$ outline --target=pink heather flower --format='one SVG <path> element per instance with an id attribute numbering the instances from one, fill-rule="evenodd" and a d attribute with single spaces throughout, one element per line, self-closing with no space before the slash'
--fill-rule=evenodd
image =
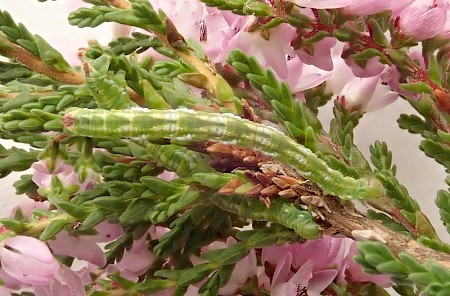
<path id="1" fill-rule="evenodd" d="M 348 14 L 358 16 L 366 16 L 375 14 L 383 11 L 389 8 L 391 3 L 391 0 L 365 0 L 367 1 L 354 0 L 351 4 L 345 7 L 344 8 L 344 9 Z M 399 0 L 394 0 L 397 1 Z"/>
<path id="2" fill-rule="evenodd" d="M 41 286 L 34 286 L 34 292 L 36 296 L 58 296 L 62 295 L 67 296 L 85 296 L 86 294 L 82 278 L 79 274 L 68 267 L 64 265 L 62 265 L 61 269 L 53 278 L 49 285 Z"/>
<path id="3" fill-rule="evenodd" d="M 362 110 L 373 111 L 380 109 L 388 105 L 397 99 L 398 95 L 397 93 L 391 92 L 389 87 L 385 85 L 381 85 L 381 79 L 378 75 L 373 77 L 365 78 L 355 78 L 346 83 L 340 94 L 338 96 L 338 100 L 349 108 L 359 106 Z"/>
<path id="4" fill-rule="evenodd" d="M 381 84 L 381 74 L 371 77 L 363 78 L 355 77 L 350 67 L 340 58 L 334 59 L 335 66 L 331 78 L 327 80 L 327 90 L 332 92 L 346 106 L 351 107 L 360 106 L 363 110 L 372 111 L 380 109 L 388 105 L 397 99 L 397 93 L 390 91 L 390 87 Z"/>
<path id="5" fill-rule="evenodd" d="M 444 25 L 440 34 L 439 33 L 439 37 L 446 38 L 450 38 L 450 3 L 448 3 L 446 4 L 447 12 L 447 16 L 446 21 Z"/>
<path id="6" fill-rule="evenodd" d="M 395 19 L 402 14 L 405 9 L 415 1 L 416 0 L 398 0 L 394 1 L 390 1 L 390 5 L 389 9 L 392 13 L 390 18 Z"/>
<path id="7" fill-rule="evenodd" d="M 253 248 L 246 256 L 236 263 L 235 267 L 227 284 L 219 289 L 219 295 L 236 295 L 237 291 L 241 287 L 251 278 L 256 274 L 257 261 L 256 254 Z M 226 248 L 236 243 L 236 240 L 232 237 L 228 237 L 226 242 L 222 248 Z M 202 250 L 203 253 L 206 250 Z"/>
<path id="8" fill-rule="evenodd" d="M 120 271 L 120 276 L 132 281 L 137 281 L 139 276 L 149 269 L 155 260 L 156 257 L 154 253 L 149 250 L 148 244 L 150 240 L 154 240 L 160 238 L 164 234 L 170 230 L 166 228 L 158 226 L 151 226 L 145 235 L 137 241 L 134 241 L 130 250 L 125 250 L 123 257 L 120 261 L 112 265 L 108 265 L 105 271 L 109 273 L 116 271 Z"/>
<path id="9" fill-rule="evenodd" d="M 295 29 L 286 24 L 282 24 L 270 30 L 268 34 L 270 38 L 266 39 L 262 36 L 260 31 L 250 32 L 249 30 L 255 21 L 255 17 L 245 16 L 239 16 L 226 11 L 221 11 L 215 8 L 207 8 L 204 4 L 194 1 L 150 0 L 155 9 L 163 9 L 186 39 L 191 38 L 201 44 L 212 63 L 224 63 L 231 50 L 241 49 L 248 55 L 252 55 L 256 57 L 263 67 L 271 68 L 279 78 L 287 81 L 293 92 L 297 92 L 320 84 L 327 78 L 321 70 L 305 78 L 301 61 L 297 57 L 295 52 L 290 44 L 295 35 Z M 309 59 L 309 61 L 330 68 L 330 59 L 318 58 L 323 49 L 319 49 L 318 53 Z M 327 39 L 323 44 L 328 47 L 324 52 L 329 52 L 329 46 L 333 41 Z M 201 36 L 202 27 L 205 35 Z M 311 68 L 311 72 L 318 70 Z"/>
<path id="10" fill-rule="evenodd" d="M 289 1 L 299 6 L 304 7 L 319 9 L 328 9 L 339 8 L 347 6 L 352 3 L 353 0 L 291 0 Z"/>
<path id="11" fill-rule="evenodd" d="M 17 291 L 21 289 L 25 286 L 29 286 L 29 284 L 25 284 L 22 282 L 12 277 L 1 268 L 0 269 L 0 279 L 3 283 L 4 287 L 8 288 L 10 290 Z"/>
<path id="12" fill-rule="evenodd" d="M 268 264 L 276 268 L 271 279 L 268 282 L 266 273 L 260 274 L 260 279 L 262 284 L 265 289 L 270 289 L 271 295 L 280 296 L 285 295 L 290 296 L 294 296 L 301 291 L 306 293 L 310 296 L 319 296 L 333 281 L 337 276 L 339 272 L 345 265 L 346 242 L 344 238 L 336 238 L 328 236 L 324 236 L 323 238 L 312 241 L 308 241 L 302 244 L 288 244 L 263 248 L 261 258 L 263 265 Z"/>
<path id="13" fill-rule="evenodd" d="M 401 12 L 403 13 L 399 16 L 400 20 L 399 24 L 401 32 L 412 37 L 417 41 L 419 41 L 431 38 L 441 33 L 446 22 L 447 18 L 447 8 L 439 1 L 421 0 L 417 0 Z"/>
<path id="14" fill-rule="evenodd" d="M 313 65 L 323 70 L 327 71 L 331 71 L 333 68 L 332 52 L 332 48 L 336 45 L 337 40 L 333 37 L 326 37 L 321 40 L 313 44 L 313 54 L 311 55 L 301 49 L 295 51 L 297 55 L 301 61 L 307 64 Z"/>
<path id="15" fill-rule="evenodd" d="M 228 283 L 224 286 L 219 289 L 219 295 L 237 295 L 238 289 L 243 286 L 248 280 L 257 274 L 257 263 L 256 252 L 252 249 L 246 256 L 236 263 L 235 267 L 231 275 Z M 229 246 L 233 245 L 237 242 L 236 239 L 232 237 L 228 237 L 226 242 L 216 241 L 213 242 L 207 246 L 201 248 L 201 255 L 209 251 L 228 248 Z M 203 263 L 207 263 L 207 261 L 195 256 L 191 256 L 191 260 L 194 265 L 197 265 Z M 195 285 L 199 287 L 205 282 L 205 280 Z M 193 295 L 198 295 L 196 294 L 190 294 Z"/>
<path id="16" fill-rule="evenodd" d="M 330 49 L 336 41 L 332 38 L 326 38 L 315 46 L 315 54 L 311 56 L 302 55 L 300 51 L 296 53 L 290 44 L 296 34 L 295 29 L 287 24 L 282 24 L 268 31 L 267 37 L 260 31 L 251 32 L 251 28 L 257 18 L 250 16 L 239 16 L 228 11 L 224 11 L 209 7 L 198 1 L 178 0 L 149 0 L 154 8 L 163 10 L 186 39 L 192 39 L 201 45 L 209 59 L 214 63 L 224 63 L 230 51 L 236 49 L 241 49 L 248 55 L 255 56 L 263 67 L 271 68 L 279 79 L 286 80 L 294 93 L 316 86 L 328 78 L 330 74 L 313 67 L 303 67 L 302 63 L 297 54 L 313 65 L 326 69 L 332 69 Z M 157 57 L 157 59 L 164 59 L 150 49 L 148 53 Z M 328 1 L 332 3 L 337 1 Z"/>
<path id="17" fill-rule="evenodd" d="M 347 257 L 346 276 L 353 282 L 370 282 L 375 283 L 383 287 L 391 287 L 392 283 L 390 276 L 384 275 L 370 275 L 365 273 L 360 265 L 355 262 L 353 258 L 358 252 L 355 241 L 348 239 L 348 241 L 351 241 L 351 244 L 348 256 Z"/>
<path id="18" fill-rule="evenodd" d="M 92 187 L 99 179 L 99 175 L 93 172 L 82 182 L 79 179 L 77 174 L 74 170 L 73 166 L 67 164 L 61 159 L 57 159 L 56 161 L 54 170 L 50 173 L 49 169 L 51 165 L 51 161 L 49 159 L 45 159 L 34 163 L 31 167 L 35 170 L 32 177 L 33 182 L 40 188 L 50 189 L 52 177 L 56 175 L 63 185 L 63 186 L 67 187 L 73 185 L 79 186 L 77 193 L 81 192 L 87 189 Z"/>
<path id="19" fill-rule="evenodd" d="M 44 285 L 49 284 L 52 280 L 54 275 L 59 272 L 61 268 L 60 265 L 53 256 L 46 244 L 32 237 L 22 236 L 10 237 L 4 241 L 4 245 L 0 250 L 0 259 L 2 268 L 8 275 L 17 280 L 27 284 L 38 285 Z"/>
<path id="20" fill-rule="evenodd" d="M 382 74 L 381 77 L 385 83 L 386 82 L 389 86 L 390 88 L 398 94 L 406 97 L 407 98 L 414 99 L 416 100 L 420 98 L 420 95 L 416 93 L 402 89 L 399 82 L 401 78 L 401 75 L 397 69 L 396 66 L 392 65 L 387 73 Z"/>
<path id="21" fill-rule="evenodd" d="M 317 68 L 311 65 L 303 64 L 297 56 L 287 62 L 288 72 L 289 73 L 285 81 L 288 85 L 290 89 L 293 93 L 298 93 L 305 90 L 312 88 L 319 85 L 331 77 L 332 72 L 325 71 Z"/>
<path id="22" fill-rule="evenodd" d="M 11 296 L 11 294 L 8 289 L 3 286 L 0 286 L 0 296 Z"/>
<path id="23" fill-rule="evenodd" d="M 206 13 L 204 4 L 198 1 L 180 0 L 149 0 L 155 10 L 156 11 L 161 10 L 166 13 L 168 18 L 172 21 L 179 32 L 186 38 L 193 38 L 196 40 L 199 40 L 193 36 L 198 35 L 199 30 L 197 21 L 198 22 L 203 18 Z"/>
<path id="24" fill-rule="evenodd" d="M 224 60 L 230 51 L 236 49 L 241 49 L 248 55 L 252 55 L 256 57 L 263 67 L 271 67 L 277 75 L 282 79 L 286 79 L 288 75 L 287 62 L 287 56 L 295 57 L 295 53 L 293 49 L 290 45 L 291 40 L 295 37 L 295 30 L 287 24 L 282 24 L 270 30 L 270 38 L 267 40 L 261 36 L 261 32 L 248 32 L 246 26 L 233 37 L 229 41 L 224 48 L 222 52 L 222 59 Z M 253 19 L 248 19 L 247 26 L 252 24 Z"/>
<path id="25" fill-rule="evenodd" d="M 78 259 L 87 261 L 92 264 L 99 266 L 104 266 L 106 263 L 106 259 L 103 250 L 99 247 L 98 243 L 105 243 L 113 241 L 123 234 L 123 230 L 119 225 L 110 223 L 105 221 L 97 225 L 95 229 L 98 233 L 95 235 L 90 235 L 70 236 L 67 231 L 64 230 L 58 233 L 53 240 L 49 240 L 48 243 L 53 253 L 57 255 L 70 256 Z"/>
<path id="26" fill-rule="evenodd" d="M 353 59 L 349 58 L 344 60 L 347 65 L 351 68 L 353 74 L 357 77 L 365 78 L 379 75 L 387 69 L 388 67 L 380 62 L 378 57 L 373 57 L 368 60 L 364 68 L 355 63 Z"/>
<path id="27" fill-rule="evenodd" d="M 34 211 L 35 210 L 48 210 L 50 203 L 47 201 L 39 202 L 32 200 L 28 199 L 11 209 L 9 216 L 10 217 L 14 217 L 16 213 L 16 212 L 20 210 L 21 214 L 25 217 L 30 217 Z"/>

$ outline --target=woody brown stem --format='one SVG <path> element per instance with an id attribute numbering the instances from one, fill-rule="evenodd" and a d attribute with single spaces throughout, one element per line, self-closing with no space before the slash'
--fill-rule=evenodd
<path id="1" fill-rule="evenodd" d="M 0 49 L 0 54 L 4 56 L 15 60 L 37 73 L 43 74 L 57 81 L 59 81 L 65 84 L 78 85 L 83 84 L 85 80 L 83 75 L 79 72 L 66 72 L 58 70 L 53 67 L 46 64 L 39 58 L 24 49 L 2 37 L 0 37 L 0 45 L 3 45 Z M 130 99 L 142 107 L 146 106 L 144 99 L 132 89 L 126 86 L 126 90 L 130 97 Z"/>
<path id="2" fill-rule="evenodd" d="M 433 260 L 445 267 L 450 269 L 450 254 L 436 251 L 425 246 L 413 239 L 395 232 L 384 226 L 380 222 L 371 220 L 361 215 L 352 215 L 346 212 L 337 199 L 330 197 L 325 197 L 327 202 L 331 209 L 331 212 L 323 212 L 326 222 L 336 229 L 342 234 L 348 237 L 355 238 L 352 231 L 359 230 L 372 230 L 385 240 L 387 245 L 396 256 L 401 252 L 407 253 L 413 256 L 418 260 L 424 263 L 430 260 Z"/>
<path id="3" fill-rule="evenodd" d="M 43 74 L 51 78 L 64 83 L 68 84 L 79 85 L 83 83 L 84 79 L 80 72 L 68 72 L 60 71 L 51 66 L 47 65 L 39 58 L 15 44 L 0 36 L 0 43 L 2 46 L 0 52 L 3 56 L 13 59 L 20 63 L 24 65 L 35 72 Z"/>

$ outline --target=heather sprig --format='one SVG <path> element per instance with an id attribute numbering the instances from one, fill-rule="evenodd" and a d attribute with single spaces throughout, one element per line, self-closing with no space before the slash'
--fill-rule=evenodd
<path id="1" fill-rule="evenodd" d="M 69 295 L 188 295 L 256 295 L 387 294 L 384 288 L 390 285 L 402 295 L 445 295 L 449 289 L 450 248 L 397 177 L 392 153 L 381 140 L 368 147 L 357 147 L 354 135 L 367 112 L 385 107 L 399 96 L 407 101 L 419 114 L 399 114 L 398 126 L 424 138 L 418 148 L 449 171 L 449 101 L 447 5 L 438 1 L 432 6 L 414 0 L 399 6 L 392 1 L 314 0 L 273 1 L 84 0 L 90 6 L 79 8 L 69 15 L 69 23 L 80 28 L 113 24 L 115 36 L 107 45 L 92 40 L 78 52 L 81 67 L 74 66 L 46 40 L 15 21 L 6 10 L 0 10 L 0 54 L 7 59 L 0 62 L 0 137 L 30 146 L 26 148 L 0 148 L 0 178 L 14 172 L 24 172 L 13 185 L 18 194 L 25 194 L 31 200 L 11 210 L 9 216 L 0 219 L 0 293 L 14 293 L 26 287 L 36 295 L 56 295 L 64 290 Z M 445 228 L 450 229 L 450 206 L 448 189 L 438 191 L 435 202 Z M 335 101 L 329 131 L 320 117 L 331 101 Z M 75 259 L 91 267 L 74 270 Z M 361 201 L 368 211 L 355 207 L 353 201 Z"/>

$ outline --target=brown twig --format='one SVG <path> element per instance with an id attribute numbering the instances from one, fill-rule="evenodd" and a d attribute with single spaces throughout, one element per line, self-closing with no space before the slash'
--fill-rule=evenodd
<path id="1" fill-rule="evenodd" d="M 362 239 L 356 234 L 366 231 L 373 234 L 374 238 L 368 237 L 368 239 L 377 239 L 387 245 L 396 255 L 402 252 L 408 253 L 422 262 L 433 260 L 450 269 L 450 254 L 439 252 L 424 246 L 412 238 L 395 232 L 384 226 L 378 221 L 370 220 L 358 211 L 350 212 L 348 205 L 343 203 L 338 197 L 327 195 L 314 183 L 305 181 L 305 179 L 288 166 L 276 163 L 265 157 L 256 157 L 252 163 L 244 160 L 256 153 L 251 149 L 209 142 L 205 142 L 203 149 L 196 149 L 209 154 L 214 158 L 227 159 L 227 167 L 230 172 L 239 167 L 240 169 L 247 168 L 246 176 L 256 185 L 245 194 L 249 198 L 258 198 L 270 206 L 270 200 L 278 195 L 286 197 L 280 193 L 293 189 L 297 192 L 290 198 L 296 198 L 300 200 L 307 195 L 323 202 L 323 210 L 320 209 L 320 204 L 309 204 L 317 209 L 323 219 L 318 219 L 318 223 L 322 225 L 325 233 L 329 233 L 331 228 L 333 233 L 339 233 L 354 239 Z M 403 216 L 399 214 L 391 213 L 391 209 L 398 209 L 390 203 L 390 199 L 385 197 L 380 199 L 377 204 L 384 209 L 388 209 L 388 213 L 400 220 Z M 237 183 L 229 183 L 222 188 L 220 194 L 234 194 L 236 188 L 243 184 Z M 408 221 L 403 221 L 402 225 L 407 225 L 410 232 L 417 237 L 417 229 Z M 264 165 L 279 166 L 279 169 L 265 172 L 262 166 Z M 274 180 L 281 179 L 286 181 L 284 186 Z M 392 205 L 384 207 L 380 205 L 388 202 Z M 269 195 L 264 192 L 274 188 Z M 243 160 L 237 166 L 238 160 Z M 240 181 L 235 178 L 232 182 Z"/>
<path id="2" fill-rule="evenodd" d="M 57 81 L 59 81 L 65 84 L 80 85 L 85 82 L 84 76 L 79 72 L 74 71 L 70 72 L 59 71 L 53 67 L 46 64 L 39 58 L 15 44 L 0 36 L 0 43 L 4 46 L 0 51 L 1 55 L 15 60 L 33 71 L 47 76 Z M 130 97 L 130 99 L 142 107 L 146 105 L 145 100 L 137 93 L 129 87 L 125 88 Z"/>
<path id="3" fill-rule="evenodd" d="M 331 208 L 331 212 L 324 212 L 323 214 L 327 223 L 328 223 L 342 234 L 348 237 L 355 238 L 353 234 L 355 230 L 372 230 L 381 238 L 385 240 L 387 245 L 392 251 L 396 255 L 402 252 L 408 253 L 422 262 L 433 260 L 445 267 L 450 269 L 450 254 L 448 254 L 436 251 L 425 246 L 413 239 L 398 233 L 387 228 L 377 221 L 373 221 L 361 215 L 352 215 L 346 212 L 337 199 L 327 196 L 326 201 Z"/>
<path id="4" fill-rule="evenodd" d="M 13 59 L 19 62 L 35 72 L 43 74 L 51 78 L 64 83 L 68 84 L 79 85 L 84 83 L 84 77 L 78 72 L 68 72 L 60 71 L 46 64 L 40 59 L 34 55 L 15 44 L 0 36 L 0 44 L 2 44 L 2 47 L 0 51 L 3 56 Z"/>

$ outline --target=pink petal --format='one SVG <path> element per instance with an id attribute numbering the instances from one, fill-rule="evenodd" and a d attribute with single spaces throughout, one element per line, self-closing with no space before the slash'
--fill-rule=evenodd
<path id="1" fill-rule="evenodd" d="M 279 284 L 269 291 L 272 296 L 296 296 L 298 295 L 297 290 L 297 285 L 288 282 L 280 284 Z"/>
<path id="2" fill-rule="evenodd" d="M 383 11 L 389 7 L 391 2 L 391 0 L 382 0 L 384 1 L 376 0 L 367 0 L 365 1 L 354 1 L 348 6 L 344 8 L 347 13 L 357 16 L 366 16 L 375 14 Z"/>
<path id="3" fill-rule="evenodd" d="M 121 236 L 124 232 L 122 227 L 120 225 L 107 222 L 108 221 L 103 221 L 96 226 L 95 229 L 98 233 L 92 237 L 93 240 L 98 243 L 105 243 L 110 242 L 116 239 Z"/>
<path id="4" fill-rule="evenodd" d="M 11 294 L 8 289 L 2 286 L 0 286 L 0 296 L 11 296 Z"/>
<path id="5" fill-rule="evenodd" d="M 366 65 L 365 68 L 360 67 L 360 66 L 353 61 L 353 59 L 349 58 L 350 59 L 345 59 L 345 63 L 350 67 L 353 73 L 356 77 L 366 78 L 380 75 L 380 74 L 388 67 L 380 62 L 379 61 L 379 57 L 375 57 L 368 60 Z"/>
<path id="6" fill-rule="evenodd" d="M 406 34 L 414 37 L 418 41 L 419 41 L 431 38 L 439 34 L 442 30 L 447 18 L 447 13 L 445 8 L 439 6 L 431 8 L 425 5 L 418 6 L 411 6 L 404 10 L 400 18 L 400 24 L 402 31 Z"/>
<path id="7" fill-rule="evenodd" d="M 313 275 L 312 273 L 314 265 L 315 264 L 311 261 L 307 261 L 303 264 L 302 264 L 295 274 L 289 279 L 289 282 L 303 287 L 308 287 L 309 280 L 311 279 Z"/>
<path id="8" fill-rule="evenodd" d="M 3 285 L 7 288 L 16 291 L 21 289 L 23 285 L 23 283 L 12 277 L 1 268 L 0 269 L 0 278 L 3 282 Z"/>
<path id="9" fill-rule="evenodd" d="M 288 275 L 289 277 L 292 261 L 292 254 L 290 253 L 285 253 L 284 255 L 280 254 L 281 258 L 276 266 L 276 268 L 273 275 L 272 280 L 271 286 L 273 287 L 277 285 L 278 284 L 283 283 L 288 281 Z"/>
<path id="10" fill-rule="evenodd" d="M 238 262 L 236 264 L 229 281 L 225 286 L 219 289 L 219 295 L 235 295 L 239 288 L 243 286 L 247 282 L 249 278 L 253 277 L 256 274 L 257 262 L 256 254 L 254 249 L 252 249 L 247 256 L 242 259 Z"/>
<path id="11" fill-rule="evenodd" d="M 311 8 L 322 9 L 326 9 L 339 8 L 347 6 L 352 3 L 352 0 L 293 0 L 289 1 L 299 6 Z"/>
<path id="12" fill-rule="evenodd" d="M 17 237 L 12 237 L 5 240 L 4 245 L 11 249 L 15 251 L 15 254 L 21 255 L 28 258 L 39 261 L 43 263 L 51 263 L 56 262 L 52 254 L 49 250 L 46 244 L 39 240 L 32 237 L 24 236 L 15 236 Z M 2 250 L 7 250 L 6 248 Z"/>
<path id="13" fill-rule="evenodd" d="M 79 275 L 68 267 L 63 264 L 61 271 L 57 274 L 56 274 L 54 279 L 51 284 L 51 290 L 53 295 L 76 296 L 85 296 L 86 294 L 83 283 Z"/>
<path id="14" fill-rule="evenodd" d="M 297 55 L 304 63 L 308 64 L 313 65 L 323 70 L 327 71 L 331 71 L 333 68 L 333 62 L 331 53 L 331 49 L 336 45 L 336 39 L 332 37 L 325 37 L 325 38 L 315 43 L 314 44 L 314 53 L 315 54 L 311 55 L 302 50 L 296 50 Z"/>
<path id="15" fill-rule="evenodd" d="M 104 266 L 106 263 L 106 259 L 103 251 L 94 241 L 90 240 L 89 236 L 77 236 L 79 237 L 70 236 L 66 231 L 62 231 L 57 234 L 54 240 L 49 240 L 48 243 L 54 254 L 59 255 L 71 256 L 72 257 L 87 261 L 95 265 L 100 266 Z"/>
<path id="16" fill-rule="evenodd" d="M 24 283 L 41 285 L 50 283 L 55 273 L 59 271 L 60 266 L 54 258 L 52 262 L 47 260 L 44 262 L 37 260 L 36 257 L 29 257 L 22 254 L 16 253 L 7 249 L 3 248 L 1 252 L 1 261 L 3 270 L 12 277 Z"/>
<path id="17" fill-rule="evenodd" d="M 329 270 L 325 270 L 316 272 L 313 273 L 313 277 L 309 280 L 308 287 L 307 285 L 308 290 L 320 293 L 326 289 L 334 280 L 338 274 L 338 270 L 330 269 Z"/>
<path id="18" fill-rule="evenodd" d="M 315 87 L 319 85 L 328 79 L 332 76 L 332 72 L 327 72 L 317 68 L 314 66 L 305 64 L 303 67 L 303 71 L 301 77 L 297 83 L 291 87 L 292 92 L 297 92 L 309 89 Z"/>

